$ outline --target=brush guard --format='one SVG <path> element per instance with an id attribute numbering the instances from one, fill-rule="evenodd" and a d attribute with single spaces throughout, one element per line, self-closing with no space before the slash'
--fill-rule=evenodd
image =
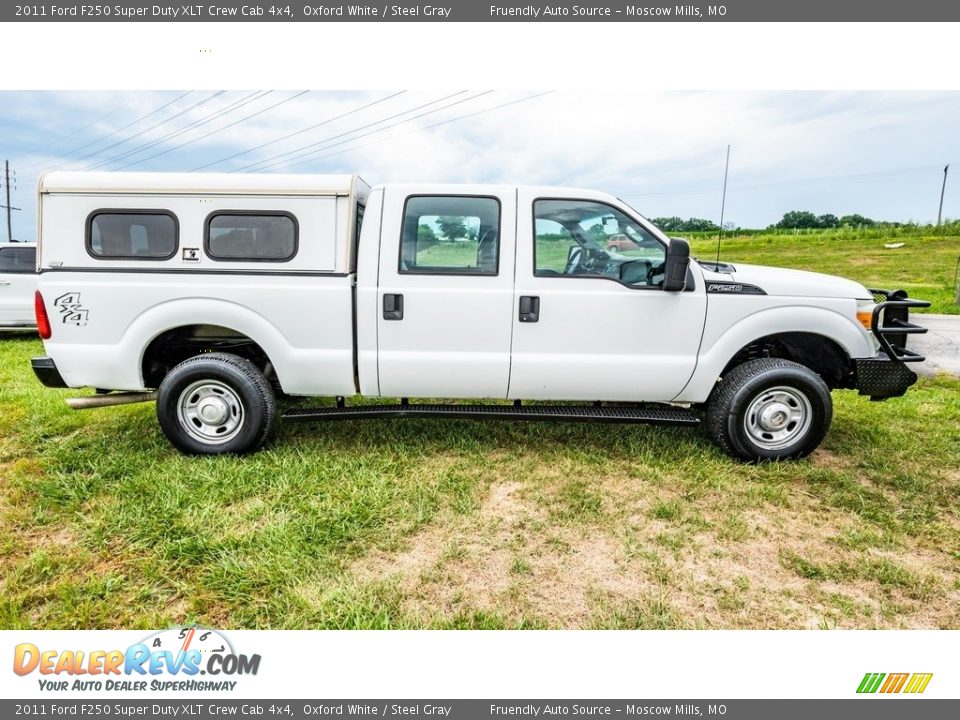
<path id="1" fill-rule="evenodd" d="M 922 362 L 925 358 L 918 353 L 906 348 L 908 335 L 926 333 L 927 329 L 909 322 L 910 308 L 923 308 L 931 306 L 928 301 L 909 299 L 907 292 L 903 290 L 892 291 L 879 289 L 869 289 L 877 302 L 872 314 L 871 329 L 880 346 L 880 355 L 875 358 L 856 358 L 857 388 L 860 394 L 870 396 L 872 400 L 884 400 L 888 398 L 901 396 L 917 381 L 917 374 L 908 367 L 906 363 Z"/>

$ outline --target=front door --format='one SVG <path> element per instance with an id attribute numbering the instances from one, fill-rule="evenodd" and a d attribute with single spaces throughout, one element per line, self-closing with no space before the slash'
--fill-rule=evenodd
<path id="1" fill-rule="evenodd" d="M 385 190 L 380 252 L 377 313 L 378 333 L 378 370 L 381 396 L 506 398 L 509 379 L 515 231 L 515 188 L 478 188 L 476 193 L 438 194 L 434 188 L 418 192 L 415 186 Z"/>
<path id="2" fill-rule="evenodd" d="M 521 191 L 518 197 L 518 235 L 512 366 L 509 397 L 519 399 L 630 401 L 669 401 L 678 395 L 693 374 L 705 319 L 706 297 L 702 283 L 691 291 L 669 292 L 661 290 L 666 243 L 626 209 L 601 200 L 540 197 L 532 191 Z"/>

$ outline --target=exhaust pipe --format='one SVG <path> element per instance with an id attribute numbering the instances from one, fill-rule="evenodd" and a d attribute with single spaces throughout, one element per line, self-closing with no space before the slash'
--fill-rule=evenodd
<path id="1" fill-rule="evenodd" d="M 85 397 L 67 398 L 66 403 L 72 410 L 81 410 L 145 402 L 156 401 L 157 392 L 124 392 Z"/>

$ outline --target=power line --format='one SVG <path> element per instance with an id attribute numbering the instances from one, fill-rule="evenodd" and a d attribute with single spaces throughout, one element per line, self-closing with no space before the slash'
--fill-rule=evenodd
<path id="1" fill-rule="evenodd" d="M 311 159 L 315 160 L 343 153 L 388 141 L 448 124 L 510 106 L 525 102 L 557 92 L 550 90 L 514 100 L 428 125 L 395 135 L 344 149 L 321 155 Z"/>
<path id="2" fill-rule="evenodd" d="M 96 169 L 133 156 L 158 145 L 168 140 L 195 129 L 261 98 L 274 91 L 255 91 L 231 103 L 224 107 L 220 108 L 189 122 L 185 126 L 171 131 L 159 137 L 145 142 L 133 148 L 128 149 L 110 157 L 98 161 L 86 169 Z"/>
<path id="3" fill-rule="evenodd" d="M 248 120 L 294 100 L 310 92 L 309 90 L 305 90 L 246 116 L 200 136 L 142 159 L 124 165 L 117 169 L 123 169 L 155 158 L 161 156 L 228 129 Z"/>
<path id="4" fill-rule="evenodd" d="M 121 127 L 116 129 L 109 133 L 59 156 L 58 160 L 62 160 L 78 152 L 103 141 L 161 111 L 193 92 L 191 90 L 181 94 L 157 108 L 143 115 Z M 43 165 L 47 161 L 42 161 L 25 166 L 27 168 L 34 167 L 38 165 Z M 78 161 L 96 154 L 96 152 L 84 156 L 78 159 Z M 115 113 L 116 111 L 106 114 L 109 115 Z"/>
<path id="5" fill-rule="evenodd" d="M 98 167 L 129 158 L 164 142 L 184 134 L 237 110 L 272 93 L 274 91 L 254 91 L 223 107 L 189 122 L 184 126 L 169 132 L 164 135 L 145 142 L 133 148 L 121 152 L 111 157 L 100 161 L 92 167 Z"/>
<path id="6" fill-rule="evenodd" d="M 176 112 L 172 115 L 137 132 L 127 137 L 122 138 L 111 144 L 94 152 L 83 156 L 77 159 L 77 162 L 105 153 L 113 148 L 128 142 L 170 122 L 175 119 L 189 112 L 210 102 L 227 91 L 221 90 L 215 92 L 203 99 L 183 109 Z"/>
<path id="7" fill-rule="evenodd" d="M 420 114 L 378 129 L 319 148 L 305 152 L 299 152 L 310 147 L 327 143 L 331 140 L 354 133 L 358 130 L 380 124 L 391 118 L 387 118 L 347 132 L 339 134 L 285 153 L 283 155 L 293 155 L 287 159 L 270 162 L 271 159 L 257 162 L 237 169 L 242 170 L 261 165 L 257 170 L 261 170 L 281 164 L 291 167 L 303 164 L 311 160 L 310 156 L 327 149 L 381 132 L 457 105 L 472 101 L 494 91 L 488 90 L 469 97 Z M 392 116 L 396 117 L 413 112 L 420 108 L 443 101 L 440 99 Z M 290 163 L 290 160 L 298 161 Z"/>
<path id="8" fill-rule="evenodd" d="M 935 167 L 929 166 L 856 174 L 810 178 L 788 181 L 731 186 L 730 190 L 745 192 L 773 190 L 806 185 L 813 185 L 863 181 L 915 174 L 929 173 Z M 636 198 L 658 196 L 665 196 L 706 194 L 715 192 L 716 188 L 690 189 L 671 191 L 659 191 L 626 195 L 623 197 Z"/>
<path id="9" fill-rule="evenodd" d="M 95 120 L 63 136 L 38 146 L 36 146 L 13 158 L 13 160 L 33 154 L 65 140 L 76 135 L 85 130 L 96 125 L 103 120 L 113 115 L 119 110 L 127 106 L 132 102 L 132 98 L 124 103 L 118 108 L 112 108 L 102 115 L 98 116 Z M 38 163 L 32 163 L 23 167 L 33 167 Z"/>
<path id="10" fill-rule="evenodd" d="M 290 156 L 295 159 L 327 148 L 318 148 L 318 150 L 302 153 L 309 148 L 325 144 L 331 141 L 383 123 L 429 106 L 460 95 L 467 91 L 460 91 L 394 114 L 378 120 L 300 147 L 238 168 L 234 171 L 240 171 L 258 166 L 264 166 L 257 169 L 263 169 L 287 162 L 279 159 Z M 403 121 L 408 122 L 420 117 L 475 98 L 493 91 L 486 91 L 473 97 L 444 106 Z M 340 143 L 334 143 L 326 147 L 331 147 Z"/>
<path id="11" fill-rule="evenodd" d="M 189 170 L 195 172 L 244 155 L 290 138 L 303 133 L 320 127 L 396 97 L 407 92 L 405 89 L 387 96 L 363 105 L 320 122 L 302 129 L 248 149 L 205 164 Z"/>

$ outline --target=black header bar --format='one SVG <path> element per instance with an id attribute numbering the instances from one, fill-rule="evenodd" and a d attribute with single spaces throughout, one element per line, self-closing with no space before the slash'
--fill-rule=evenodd
<path id="1" fill-rule="evenodd" d="M 306 2 L 302 0 L 269 2 L 242 2 L 227 0 L 211 3 L 185 4 L 128 0 L 116 3 L 43 2 L 0 6 L 0 21 L 11 22 L 489 22 L 926 22 L 960 21 L 960 3 L 941 0 L 759 0 L 724 0 L 714 3 L 677 4 L 664 2 L 636 3 L 619 0 L 596 0 L 504 3 L 488 0 L 439 0 L 435 3 L 395 0 L 391 2 Z"/>

